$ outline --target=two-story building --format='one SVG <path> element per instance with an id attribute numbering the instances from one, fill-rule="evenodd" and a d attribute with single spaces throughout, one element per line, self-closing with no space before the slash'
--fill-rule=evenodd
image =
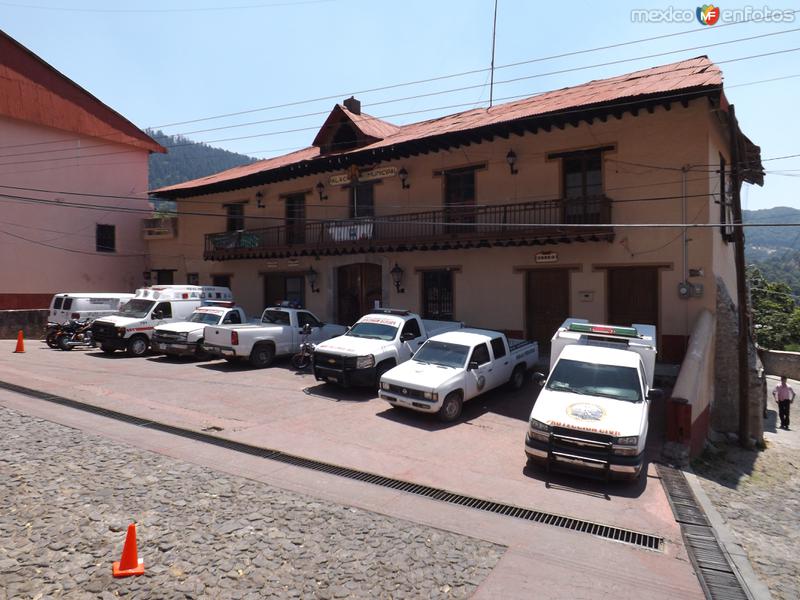
<path id="1" fill-rule="evenodd" d="M 5 33 L 0 30 L 0 206 L 3 214 L 0 229 L 0 309 L 47 309 L 53 294 L 59 291 L 129 292 L 141 284 L 147 250 L 141 222 L 151 209 L 148 194 L 148 161 L 150 153 L 166 151 L 139 128 Z M 0 332 L 4 322 L 0 317 Z"/>

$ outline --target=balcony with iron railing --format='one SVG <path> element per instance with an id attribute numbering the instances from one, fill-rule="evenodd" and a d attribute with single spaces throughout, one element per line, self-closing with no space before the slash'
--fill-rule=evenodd
<path id="1" fill-rule="evenodd" d="M 605 196 L 588 198 L 542 201 L 483 206 L 463 205 L 445 207 L 441 210 L 340 220 L 314 220 L 306 219 L 266 228 L 207 234 L 205 240 L 204 257 L 208 260 L 225 260 L 245 258 L 275 258 L 292 255 L 351 253 L 355 252 L 429 250 L 500 245 L 545 244 L 579 241 L 609 240 L 613 238 L 611 223 L 611 201 Z"/>

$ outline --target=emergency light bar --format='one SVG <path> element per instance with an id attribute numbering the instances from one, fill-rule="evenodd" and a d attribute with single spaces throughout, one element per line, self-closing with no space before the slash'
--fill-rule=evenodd
<path id="1" fill-rule="evenodd" d="M 638 331 L 632 327 L 579 323 L 570 323 L 568 330 L 573 332 L 591 334 L 610 335 L 624 337 L 632 337 L 636 338 L 640 337 Z"/>

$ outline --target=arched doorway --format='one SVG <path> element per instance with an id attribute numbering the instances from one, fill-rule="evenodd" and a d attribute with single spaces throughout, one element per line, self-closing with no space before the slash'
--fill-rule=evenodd
<path id="1" fill-rule="evenodd" d="M 380 265 L 369 263 L 357 263 L 338 267 L 337 272 L 337 317 L 340 324 L 349 325 L 353 324 L 363 315 L 373 308 L 374 302 L 382 300 L 382 269 Z"/>

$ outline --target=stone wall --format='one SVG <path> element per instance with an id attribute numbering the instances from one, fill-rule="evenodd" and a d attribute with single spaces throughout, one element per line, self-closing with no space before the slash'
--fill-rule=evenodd
<path id="1" fill-rule="evenodd" d="M 711 427 L 714 431 L 739 433 L 739 403 L 738 322 L 737 309 L 723 281 L 717 278 L 715 366 L 714 391 L 714 400 L 711 411 Z M 766 399 L 766 386 L 765 373 L 754 344 L 751 338 L 748 349 L 748 366 L 750 374 L 750 388 L 749 392 L 750 410 L 750 433 L 757 443 L 763 439 L 763 410 Z"/>
<path id="2" fill-rule="evenodd" d="M 764 366 L 765 373 L 769 375 L 779 376 L 786 376 L 791 379 L 800 380 L 800 353 L 770 350 L 759 348 L 758 352 Z"/>
<path id="3" fill-rule="evenodd" d="M 0 339 L 14 339 L 17 337 L 19 330 L 22 330 L 26 339 L 40 339 L 43 337 L 49 313 L 48 309 L 40 310 L 0 310 Z"/>

